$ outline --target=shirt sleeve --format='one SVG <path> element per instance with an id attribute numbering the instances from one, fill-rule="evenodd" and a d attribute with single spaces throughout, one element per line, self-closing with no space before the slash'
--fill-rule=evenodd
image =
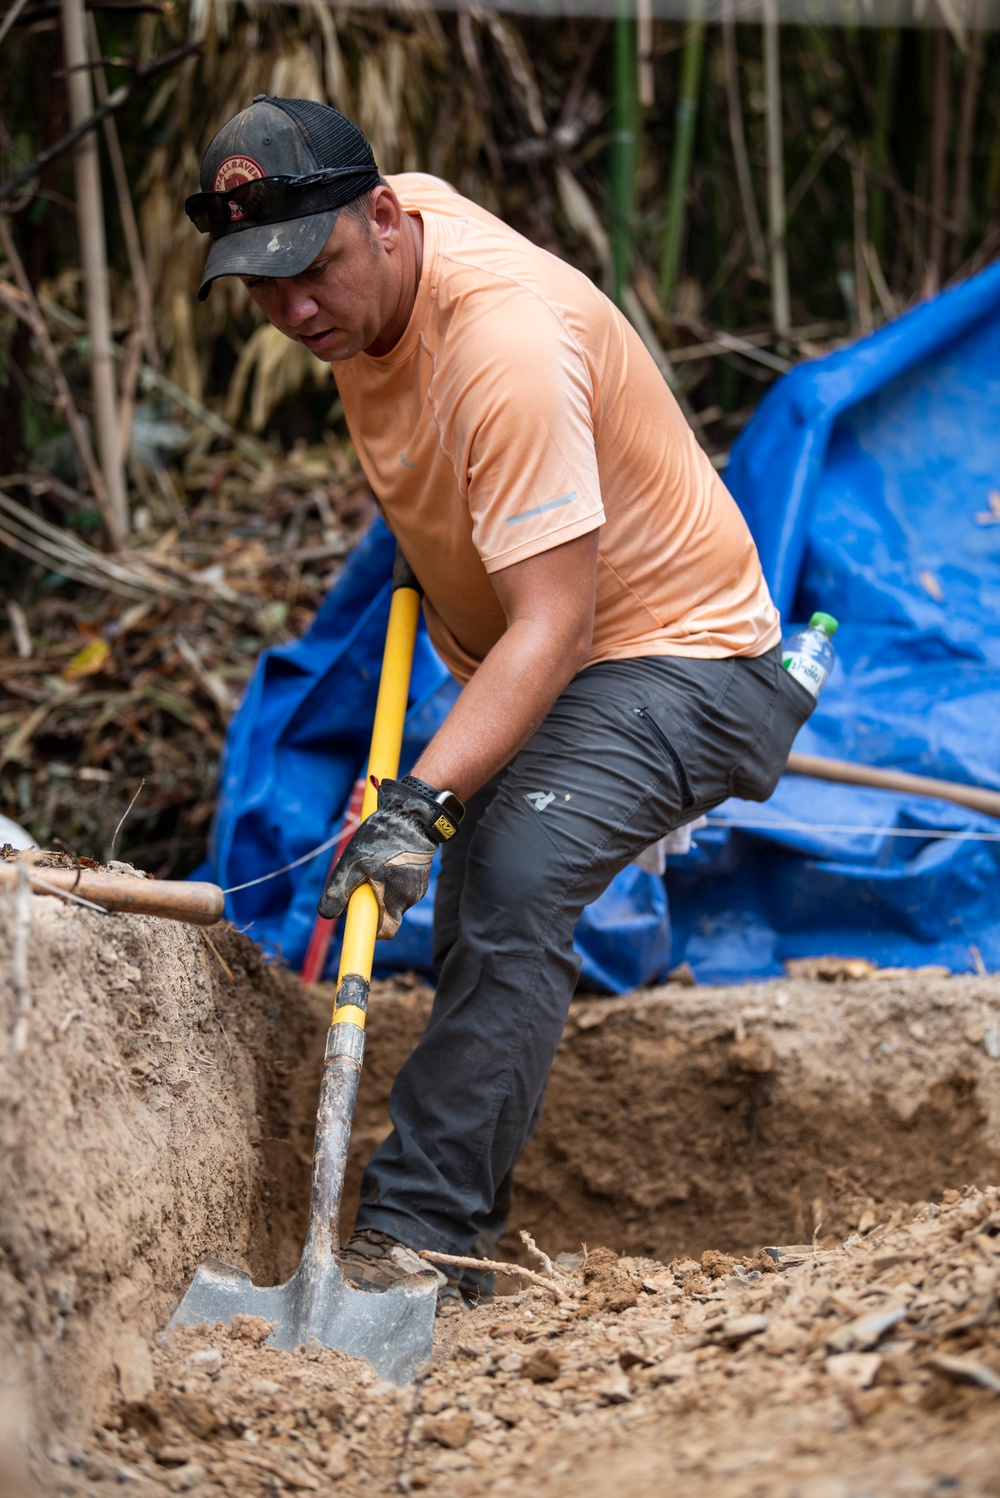
<path id="1" fill-rule="evenodd" d="M 472 517 L 473 541 L 488 573 L 497 571 L 601 527 L 605 520 L 596 455 L 594 379 L 583 354 L 562 322 L 537 296 L 516 287 L 495 298 L 470 330 L 462 364 L 466 371 L 455 414 L 456 464 Z"/>

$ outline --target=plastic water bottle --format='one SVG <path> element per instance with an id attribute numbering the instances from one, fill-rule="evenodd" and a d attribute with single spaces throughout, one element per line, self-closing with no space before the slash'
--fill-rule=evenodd
<path id="1" fill-rule="evenodd" d="M 816 612 L 811 617 L 808 627 L 793 634 L 782 642 L 782 665 L 793 677 L 814 696 L 818 697 L 833 668 L 835 653 L 831 638 L 839 627 L 838 621 L 826 612 Z"/>

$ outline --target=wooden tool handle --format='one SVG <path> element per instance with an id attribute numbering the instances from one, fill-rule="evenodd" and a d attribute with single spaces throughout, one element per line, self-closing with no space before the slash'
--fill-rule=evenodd
<path id="1" fill-rule="evenodd" d="M 114 912 L 153 915 L 168 919 L 202 925 L 213 925 L 222 918 L 225 897 L 219 885 L 204 882 L 147 880 L 118 874 L 61 867 L 51 868 L 28 865 L 28 878 L 34 892 L 68 891 Z M 19 876 L 18 863 L 4 861 L 0 866 L 0 886 L 16 883 Z"/>
<path id="2" fill-rule="evenodd" d="M 1000 793 L 986 789 L 900 771 L 880 769 L 824 757 L 793 753 L 788 756 L 786 772 L 824 780 L 925 796 L 946 800 L 1000 819 Z"/>

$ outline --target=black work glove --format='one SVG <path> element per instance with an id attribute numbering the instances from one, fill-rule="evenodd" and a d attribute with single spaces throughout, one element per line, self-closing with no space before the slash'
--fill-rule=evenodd
<path id="1" fill-rule="evenodd" d="M 330 920 L 341 914 L 355 890 L 366 881 L 377 897 L 380 915 L 377 937 L 383 939 L 396 935 L 403 913 L 421 898 L 427 890 L 431 862 L 437 847 L 455 834 L 465 809 L 452 793 L 440 792 L 409 775 L 400 781 L 385 779 L 377 783 L 378 807 L 355 831 L 336 866 L 318 906 L 319 915 Z"/>

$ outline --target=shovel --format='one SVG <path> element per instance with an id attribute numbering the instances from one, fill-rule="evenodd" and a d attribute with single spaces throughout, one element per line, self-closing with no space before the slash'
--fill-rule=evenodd
<path id="1" fill-rule="evenodd" d="M 358 1291 L 344 1277 L 338 1260 L 340 1211 L 347 1153 L 363 1058 L 365 1022 L 378 917 L 377 900 L 368 884 L 357 889 L 348 904 L 335 1005 L 326 1045 L 313 1156 L 309 1224 L 299 1267 L 291 1280 L 272 1288 L 256 1288 L 247 1273 L 210 1257 L 203 1262 L 168 1326 L 228 1323 L 237 1315 L 261 1316 L 273 1324 L 268 1343 L 292 1351 L 314 1338 L 324 1346 L 367 1360 L 383 1380 L 407 1384 L 431 1355 L 438 1281 L 431 1275 L 415 1275 L 384 1291 Z M 378 800 L 372 778 L 397 777 L 420 599 L 418 586 L 400 554 L 396 555 L 391 608 L 375 715 L 362 820 L 374 810 Z"/>

